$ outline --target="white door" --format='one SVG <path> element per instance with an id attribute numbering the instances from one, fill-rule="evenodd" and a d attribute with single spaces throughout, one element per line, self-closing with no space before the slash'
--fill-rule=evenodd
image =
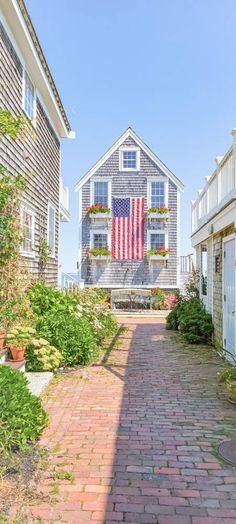
<path id="1" fill-rule="evenodd" d="M 235 301 L 235 238 L 228 240 L 224 242 L 224 298 L 223 311 L 224 341 L 224 345 L 225 349 L 234 355 L 236 355 L 236 351 L 235 324 L 235 310 L 236 306 Z"/>

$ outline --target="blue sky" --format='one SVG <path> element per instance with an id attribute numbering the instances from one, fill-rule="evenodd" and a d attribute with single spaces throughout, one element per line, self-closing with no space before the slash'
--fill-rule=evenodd
<path id="1" fill-rule="evenodd" d="M 204 185 L 204 176 L 211 174 L 215 165 L 213 158 L 224 153 L 231 142 L 230 130 L 236 125 L 235 89 L 236 85 L 235 41 L 236 0 L 102 0 L 26 0 L 28 8 L 72 126 L 76 133 L 76 140 L 62 142 L 62 172 L 65 183 L 70 189 L 71 223 L 62 225 L 61 236 L 61 261 L 63 269 L 68 272 L 76 271 L 78 227 L 78 196 L 74 191 L 75 183 L 128 126 L 132 127 L 168 166 L 185 183 L 185 191 L 182 197 L 181 216 L 181 253 L 186 254 L 191 251 L 190 237 L 190 200 L 196 197 L 196 190 Z"/>

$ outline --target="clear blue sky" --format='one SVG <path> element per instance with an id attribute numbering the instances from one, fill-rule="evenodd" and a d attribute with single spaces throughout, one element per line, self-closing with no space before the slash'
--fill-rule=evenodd
<path id="1" fill-rule="evenodd" d="M 236 0 L 29 0 L 25 0 L 72 126 L 76 133 L 76 141 L 64 141 L 62 145 L 62 172 L 65 183 L 70 189 L 71 223 L 62 225 L 61 240 L 62 249 L 61 261 L 64 271 L 74 272 L 76 268 L 78 228 L 78 196 L 74 191 L 74 185 L 83 174 L 128 126 L 132 127 L 168 166 L 185 184 L 181 210 L 182 223 L 181 234 L 181 254 L 190 253 L 190 202 L 204 183 L 204 176 L 211 174 L 214 168 L 214 158 L 224 153 L 231 142 L 230 130 L 236 125 L 236 63 L 235 46 Z"/>

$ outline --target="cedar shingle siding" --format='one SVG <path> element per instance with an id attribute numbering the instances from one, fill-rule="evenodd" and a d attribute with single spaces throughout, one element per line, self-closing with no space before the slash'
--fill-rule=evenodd
<path id="1" fill-rule="evenodd" d="M 105 262 L 90 261 L 87 255 L 87 251 L 90 244 L 90 233 L 91 229 L 98 229 L 98 226 L 91 224 L 86 209 L 90 204 L 90 197 L 91 185 L 94 177 L 108 177 L 112 179 L 111 186 L 111 191 L 112 197 L 118 196 L 145 197 L 145 208 L 147 208 L 147 177 L 167 176 L 161 170 L 141 148 L 140 153 L 140 169 L 139 173 L 119 172 L 119 149 L 117 149 L 85 184 L 82 188 L 82 247 L 81 278 L 84 279 L 86 285 L 96 284 L 102 287 L 121 287 L 125 286 L 136 287 L 134 286 L 153 287 L 160 286 L 167 289 L 178 286 L 177 277 L 177 195 L 178 189 L 170 179 L 169 181 L 168 204 L 171 209 L 171 216 L 165 227 L 168 232 L 168 247 L 170 250 L 170 257 L 166 268 L 163 264 L 155 263 L 149 264 L 148 259 L 140 260 L 128 260 Z M 149 224 L 145 215 L 145 248 L 147 248 L 147 229 L 152 229 L 158 232 L 156 226 Z M 130 136 L 123 142 L 122 146 L 138 146 Z M 112 221 L 110 221 L 108 230 L 111 232 L 112 228 Z M 106 226 L 99 226 L 100 229 Z"/>
<path id="2" fill-rule="evenodd" d="M 47 238 L 47 227 L 48 205 L 49 201 L 56 209 L 56 233 L 55 258 L 50 257 L 45 277 L 50 284 L 57 283 L 58 267 L 59 208 L 60 147 L 60 143 L 49 122 L 41 103 L 37 97 L 36 104 L 36 128 L 31 126 L 32 136 L 27 136 L 24 141 L 18 140 L 14 141 L 5 137 L 0 143 L 0 161 L 12 175 L 23 174 L 27 180 L 28 187 L 24 199 L 24 204 L 33 210 L 35 214 L 35 258 L 27 258 L 30 269 L 34 278 L 38 277 L 38 243 L 40 238 Z M 1 58 L 0 65 L 0 79 L 1 83 L 0 106 L 5 108 L 15 115 L 22 114 L 23 70 L 21 62 L 4 28 L 0 22 L 0 54 Z"/>

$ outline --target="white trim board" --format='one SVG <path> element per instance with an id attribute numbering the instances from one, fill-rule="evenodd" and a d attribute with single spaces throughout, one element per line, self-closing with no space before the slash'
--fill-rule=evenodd
<path id="1" fill-rule="evenodd" d="M 156 155 L 145 143 L 135 132 L 130 126 L 107 151 L 95 164 L 78 182 L 75 187 L 76 192 L 80 190 L 80 189 L 96 172 L 109 158 L 123 143 L 129 137 L 133 139 L 136 143 L 162 171 L 182 192 L 184 188 L 183 184 L 168 168 Z"/>

